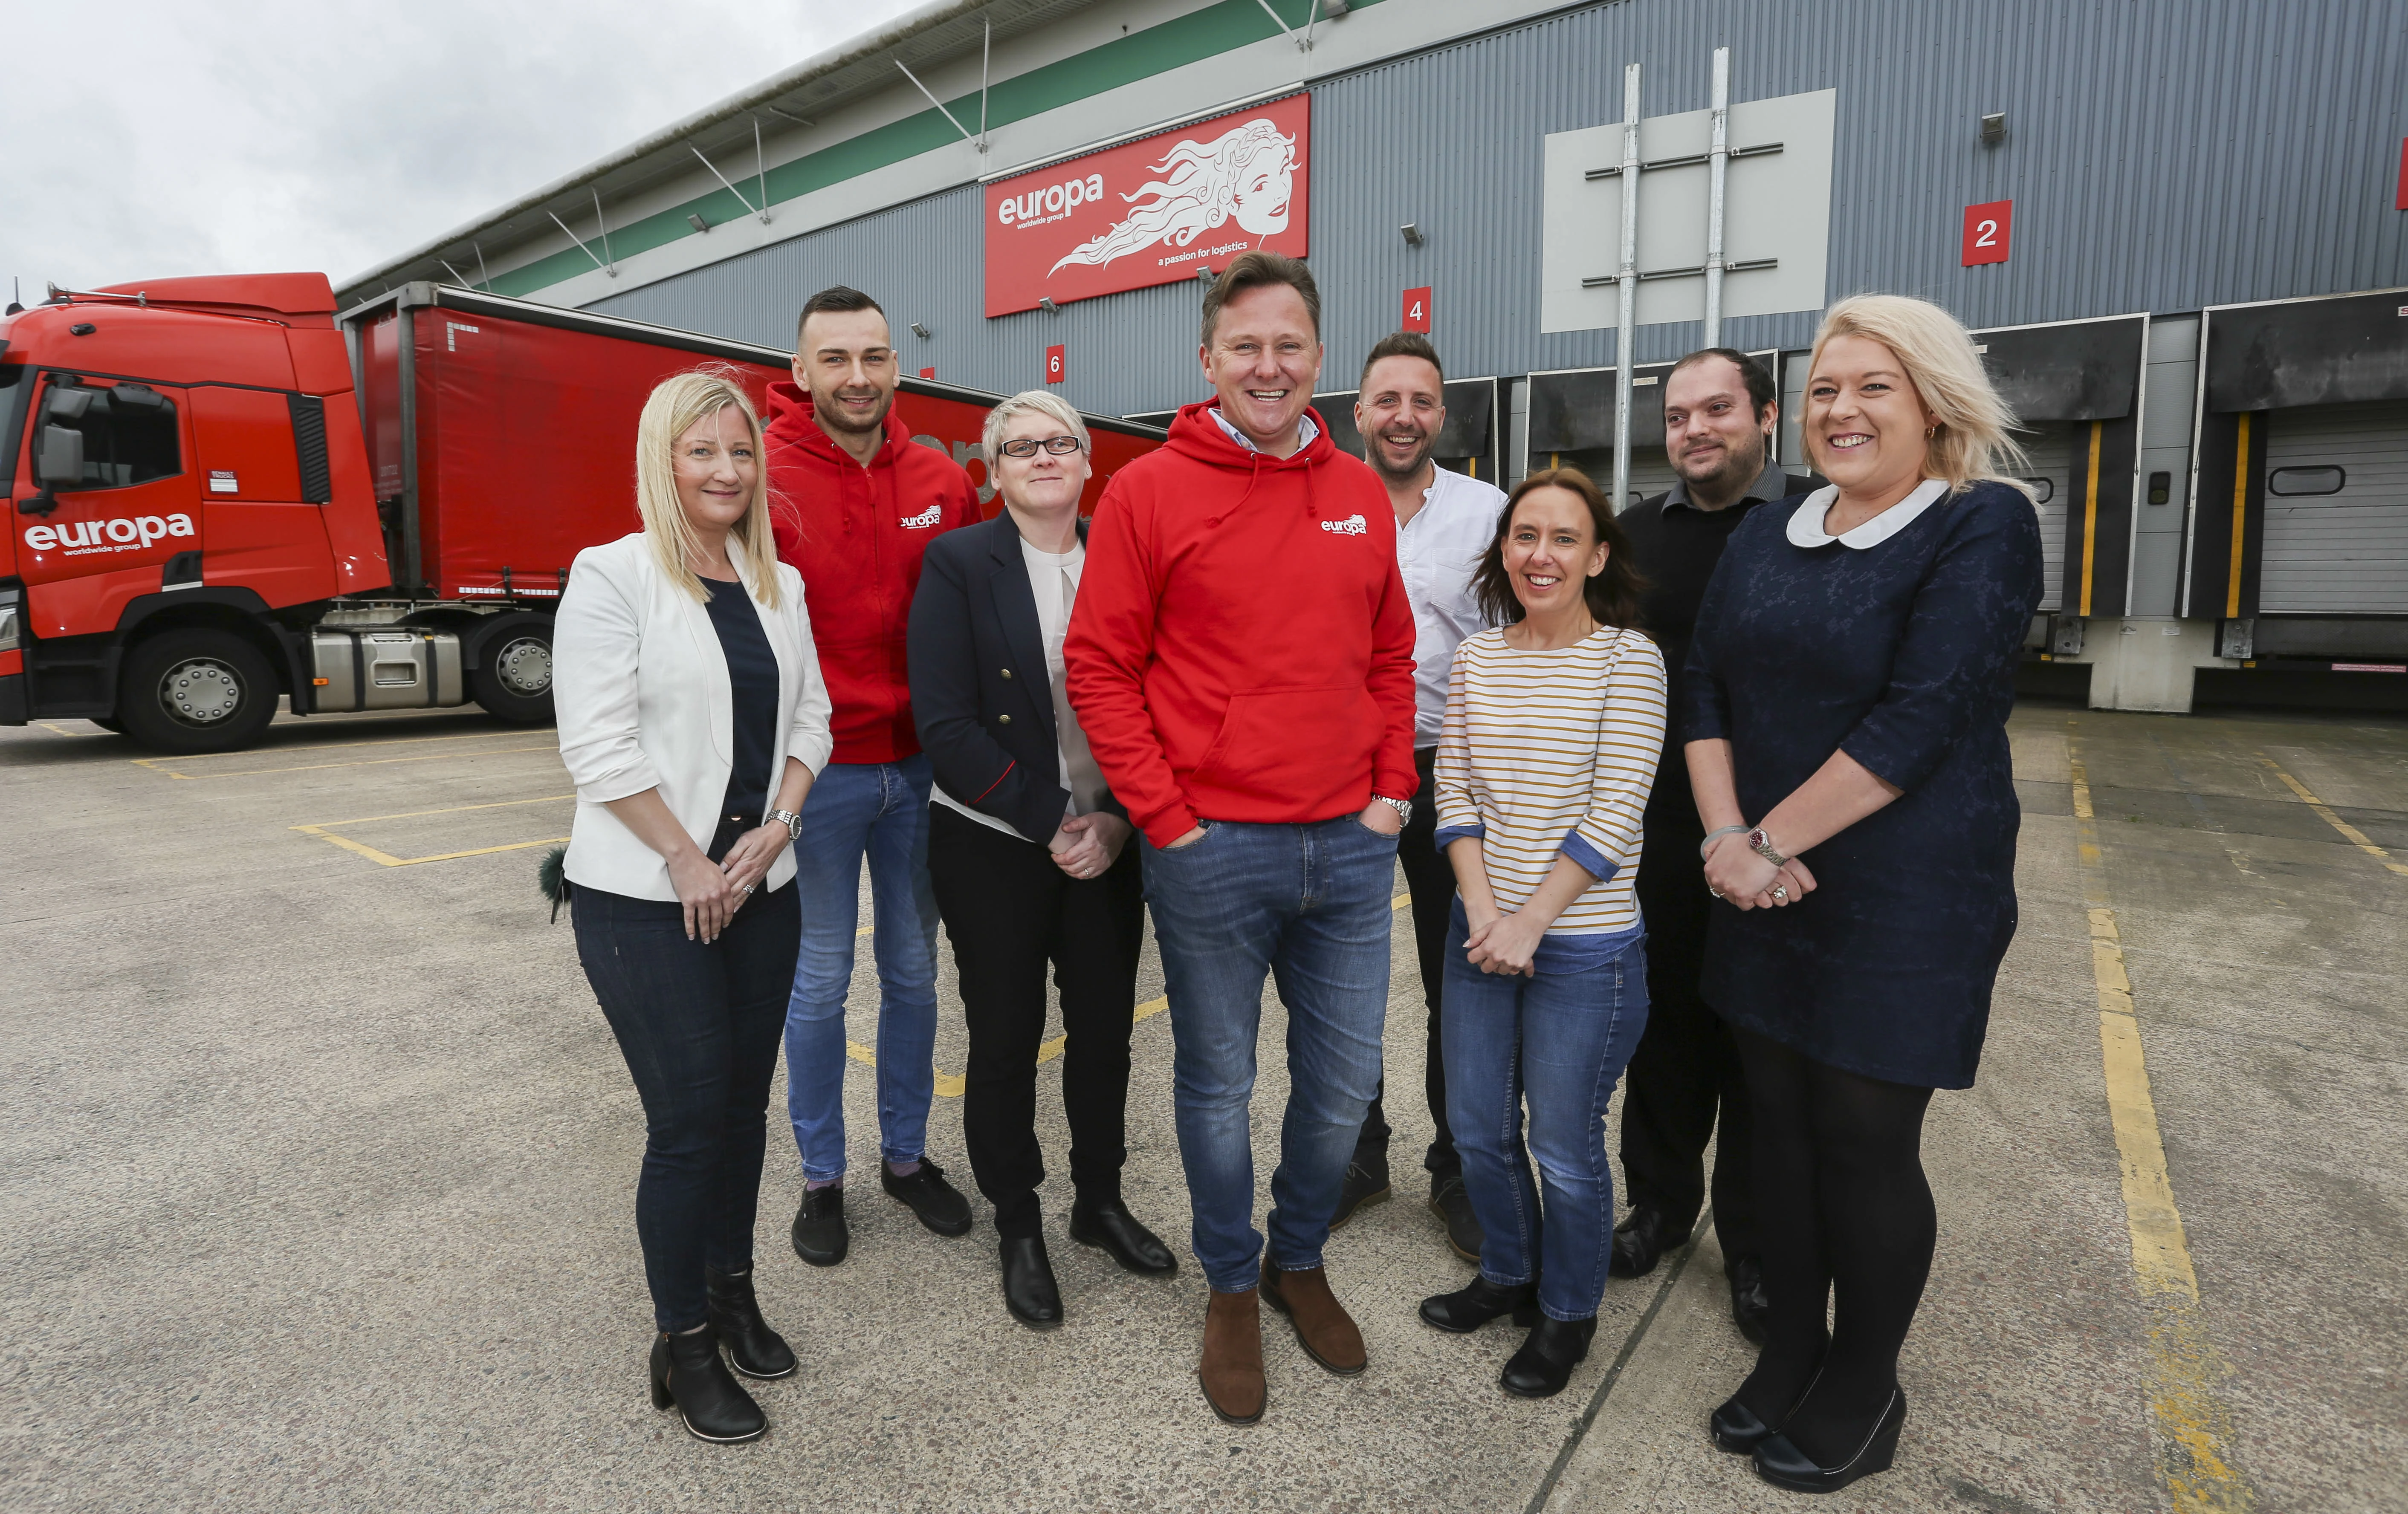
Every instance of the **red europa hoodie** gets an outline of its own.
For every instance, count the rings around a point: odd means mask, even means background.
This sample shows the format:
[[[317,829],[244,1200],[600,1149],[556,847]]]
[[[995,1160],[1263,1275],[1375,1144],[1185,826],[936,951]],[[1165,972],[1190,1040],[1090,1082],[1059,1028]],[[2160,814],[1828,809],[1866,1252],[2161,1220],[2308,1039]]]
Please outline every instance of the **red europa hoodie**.
[[[945,453],[911,442],[909,431],[892,409],[885,420],[885,441],[866,468],[838,448],[814,421],[810,396],[789,380],[770,384],[767,427],[772,521],[780,558],[800,573],[811,628],[831,705],[836,763],[899,762],[920,751],[910,701],[906,656],[907,623],[925,546],[936,535],[980,520],[976,493],[965,470]]]
[[[1122,467],[1104,492],[1089,531],[1086,563],[1066,644],[1069,696],[1101,770],[1135,823],[1161,847],[1192,829],[1199,818],[1253,822],[1312,822],[1361,811],[1375,793],[1408,800],[1418,785],[1412,752],[1415,626],[1398,567],[1395,518],[1385,492],[1367,464],[1336,450],[1326,430],[1287,460],[1241,449],[1199,403],[1180,410],[1166,446]]]

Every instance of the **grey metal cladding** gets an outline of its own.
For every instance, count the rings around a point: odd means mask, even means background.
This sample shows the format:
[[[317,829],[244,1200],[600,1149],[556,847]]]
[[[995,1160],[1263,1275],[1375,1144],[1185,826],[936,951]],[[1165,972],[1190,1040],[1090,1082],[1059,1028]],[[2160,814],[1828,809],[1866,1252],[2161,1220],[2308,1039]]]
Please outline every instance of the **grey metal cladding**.
[[[1452,372],[1512,374],[1600,366],[1615,361],[1611,329],[1540,334],[1541,187],[1544,135],[1618,121],[1622,65],[1641,63],[1646,116],[1707,107],[1713,47],[1730,45],[1734,100],[1839,91],[1828,294],[1880,290],[1930,297],[1976,328],[2201,307],[2408,284],[2408,217],[2393,208],[2408,42],[2397,0],[2157,0],[2045,6],[1994,0],[1905,6],[1886,0],[1622,0],[1561,13],[1339,77],[1312,81],[1312,261],[1321,278],[1329,378],[1342,384],[1372,343],[1397,327],[1404,289],[1433,288],[1432,337]],[[853,281],[880,294],[898,326],[922,319],[933,339],[898,336],[908,370],[934,363],[942,377],[1008,393],[1038,380],[1045,345],[1068,345],[1068,396],[1087,409],[1157,410],[1202,396],[1193,331],[1198,287],[1182,283],[987,321],[982,313],[982,198],[969,185],[619,295],[596,307],[782,344],[802,296],[825,282]],[[1958,264],[1963,208],[2004,198],[2015,203],[2010,261],[1969,269]],[[1722,341],[1743,350],[1809,346],[1819,316],[1803,311],[1726,320]],[[1640,328],[1638,359],[1668,362],[1700,343],[1696,321]],[[2006,140],[1982,144],[1981,115],[2007,114]],[[1398,228],[1411,221],[1425,241],[1409,247]],[[1377,24],[1371,8],[1345,24]]]

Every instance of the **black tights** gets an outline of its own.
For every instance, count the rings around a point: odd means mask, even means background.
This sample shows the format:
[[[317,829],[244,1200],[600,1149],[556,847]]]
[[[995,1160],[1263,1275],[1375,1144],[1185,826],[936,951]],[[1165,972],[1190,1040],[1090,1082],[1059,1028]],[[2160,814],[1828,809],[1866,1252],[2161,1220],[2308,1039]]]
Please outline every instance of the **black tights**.
[[[1821,1465],[1836,1465],[1853,1452],[1884,1408],[1896,1382],[1897,1361],[1927,1281],[1936,1239],[1936,1211],[1919,1155],[1921,1125],[1932,1091],[1841,1071],[1743,1029],[1736,1034],[1755,1113],[1753,1188],[1770,1309],[1767,1344],[1739,1393],[1741,1402]]]

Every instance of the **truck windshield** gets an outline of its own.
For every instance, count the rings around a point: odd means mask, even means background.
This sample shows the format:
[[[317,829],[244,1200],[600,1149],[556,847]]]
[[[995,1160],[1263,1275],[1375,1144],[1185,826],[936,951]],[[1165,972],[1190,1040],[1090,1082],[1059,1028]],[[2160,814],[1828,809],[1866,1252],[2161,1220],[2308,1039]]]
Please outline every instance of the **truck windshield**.
[[[15,462],[19,454],[20,427],[25,398],[34,387],[29,379],[30,368],[22,364],[0,364],[0,492],[13,488]]]

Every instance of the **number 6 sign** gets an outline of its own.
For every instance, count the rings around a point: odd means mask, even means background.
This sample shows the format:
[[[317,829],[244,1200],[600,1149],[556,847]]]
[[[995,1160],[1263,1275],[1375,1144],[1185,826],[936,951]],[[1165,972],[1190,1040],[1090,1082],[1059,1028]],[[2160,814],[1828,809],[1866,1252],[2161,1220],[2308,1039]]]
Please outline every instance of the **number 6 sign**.
[[[2009,260],[2013,206],[2012,199],[1967,207],[1964,212],[1962,242],[1962,266],[2004,263]]]
[[[1062,343],[1047,347],[1045,350],[1045,384],[1055,385],[1064,382],[1066,376],[1066,347]]]

